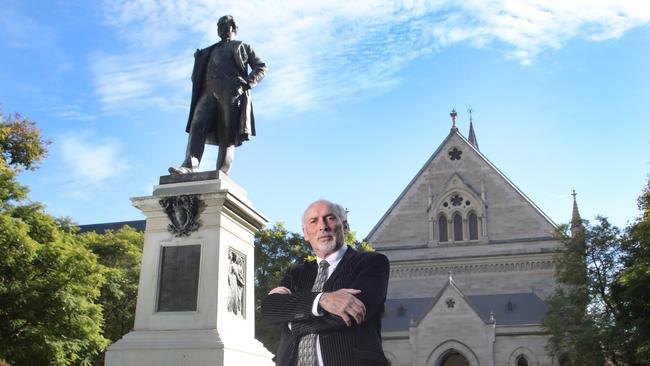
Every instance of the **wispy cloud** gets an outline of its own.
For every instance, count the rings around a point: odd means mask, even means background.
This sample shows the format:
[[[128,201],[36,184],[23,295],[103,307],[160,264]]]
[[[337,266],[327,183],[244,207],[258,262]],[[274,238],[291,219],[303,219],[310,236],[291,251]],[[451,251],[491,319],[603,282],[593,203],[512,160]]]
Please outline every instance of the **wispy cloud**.
[[[123,174],[129,170],[129,166],[122,152],[122,145],[119,141],[108,138],[100,138],[88,132],[83,132],[78,134],[63,136],[57,139],[58,151],[65,167],[65,186],[68,195],[84,199],[89,199],[95,196],[100,189],[108,184],[112,178]]]
[[[51,106],[46,106],[42,109],[50,115],[57,118],[64,120],[73,121],[88,121],[95,120],[98,116],[91,114],[87,114],[81,104],[59,104]]]
[[[124,107],[124,103],[187,108],[189,97],[192,48],[204,47],[216,41],[216,20],[223,14],[232,14],[240,24],[239,38],[253,45],[270,67],[270,73],[255,99],[263,104],[258,110],[268,113],[307,110],[339,101],[382,93],[400,81],[398,72],[423,55],[460,43],[479,48],[489,45],[524,65],[532,65],[539,53],[549,49],[558,49],[574,38],[598,41],[620,37],[626,30],[650,23],[650,5],[643,1],[553,0],[523,0],[403,1],[379,0],[370,2],[338,0],[307,2],[287,0],[238,2],[214,0],[185,0],[162,2],[139,0],[105,0],[105,20],[132,49],[129,54],[95,56],[94,73],[98,92],[106,109]]]
[[[92,71],[95,76],[95,86],[103,107],[108,110],[159,107],[170,109],[182,107],[186,109],[186,101],[190,86],[189,81],[192,65],[185,57],[170,56],[168,50],[166,55],[157,54],[155,58],[145,53],[133,53],[125,55],[112,55],[98,54],[92,56]]]

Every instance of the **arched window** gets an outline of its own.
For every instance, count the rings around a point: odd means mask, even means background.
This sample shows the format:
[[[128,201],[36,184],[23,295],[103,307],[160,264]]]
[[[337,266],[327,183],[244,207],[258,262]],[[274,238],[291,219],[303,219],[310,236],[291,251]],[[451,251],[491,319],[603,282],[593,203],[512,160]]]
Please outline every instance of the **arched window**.
[[[454,238],[454,241],[463,241],[462,218],[460,214],[456,213],[453,217]]]
[[[478,221],[477,216],[474,212],[470,212],[469,217],[468,215],[469,235],[469,240],[478,240]]]
[[[517,362],[516,366],[528,366],[528,362],[526,358],[522,355],[521,355],[517,358]]]
[[[444,215],[440,215],[438,219],[438,226],[439,242],[447,242],[448,240],[448,232],[447,225],[448,225],[446,217]]]
[[[452,350],[447,353],[439,364],[439,365],[444,366],[469,366],[469,362],[468,361],[463,355],[458,352],[454,350]]]

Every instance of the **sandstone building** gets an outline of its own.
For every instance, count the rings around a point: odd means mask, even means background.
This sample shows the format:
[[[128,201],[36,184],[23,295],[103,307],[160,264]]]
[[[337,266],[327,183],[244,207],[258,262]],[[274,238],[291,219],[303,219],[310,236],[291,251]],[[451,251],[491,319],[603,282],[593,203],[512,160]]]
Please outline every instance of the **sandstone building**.
[[[386,356],[394,366],[525,366],[558,364],[545,352],[546,336],[540,324],[547,309],[544,299],[551,295],[555,286],[554,252],[560,244],[553,236],[556,225],[480,152],[472,123],[467,139],[455,127],[455,113],[451,113],[454,123],[449,134],[368,235],[366,239],[377,250],[387,255],[392,265],[382,332]]]

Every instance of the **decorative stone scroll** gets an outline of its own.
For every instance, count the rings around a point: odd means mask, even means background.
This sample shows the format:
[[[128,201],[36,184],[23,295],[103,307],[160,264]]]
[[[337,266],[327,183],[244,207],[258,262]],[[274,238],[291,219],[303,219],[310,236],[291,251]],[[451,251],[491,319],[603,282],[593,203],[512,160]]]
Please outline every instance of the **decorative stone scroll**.
[[[229,247],[228,252],[228,297],[227,310],[237,316],[245,317],[245,290],[246,256],[243,254]]]
[[[188,236],[193,232],[198,230],[200,226],[200,222],[198,220],[200,201],[197,195],[181,195],[179,196],[167,197],[159,200],[159,204],[162,206],[164,211],[170,219],[170,223],[168,226],[168,230],[177,237]]]

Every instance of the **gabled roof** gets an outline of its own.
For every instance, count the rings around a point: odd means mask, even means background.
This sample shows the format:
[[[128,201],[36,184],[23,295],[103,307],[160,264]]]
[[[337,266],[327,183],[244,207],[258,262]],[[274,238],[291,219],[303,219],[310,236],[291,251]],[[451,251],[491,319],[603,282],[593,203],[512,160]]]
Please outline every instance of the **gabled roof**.
[[[414,177],[404,189],[377,223],[368,234],[364,240],[368,241],[382,225],[387,218],[393,211],[398,204],[420,177],[431,163],[438,155],[450,139],[454,136],[458,136],[463,143],[470,149],[474,151],[480,158],[500,176],[503,178],[505,182],[539,213],[548,223],[554,227],[558,226],[533,202],[512,182],[486,157],[471,143],[459,132],[457,128],[452,128],[447,136]]]

